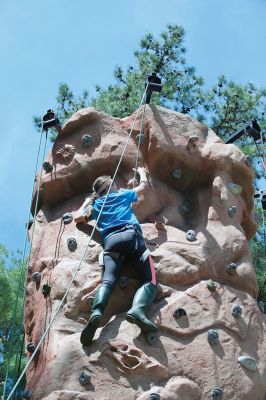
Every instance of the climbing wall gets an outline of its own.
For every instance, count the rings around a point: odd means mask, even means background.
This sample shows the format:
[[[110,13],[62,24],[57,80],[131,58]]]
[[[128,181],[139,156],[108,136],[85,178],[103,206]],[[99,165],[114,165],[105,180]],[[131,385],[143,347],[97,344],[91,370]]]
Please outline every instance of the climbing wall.
[[[78,338],[87,320],[95,292],[101,280],[101,270],[97,261],[102,249],[101,238],[96,233],[90,242],[84,260],[80,262],[87,246],[93,223],[76,226],[72,217],[90,191],[92,182],[100,175],[114,173],[136,115],[123,119],[114,118],[91,108],[80,110],[66,123],[57,139],[42,171],[40,196],[34,235],[31,228],[29,232],[32,242],[25,312],[25,325],[28,355],[33,352],[55,313],[77,268],[78,272],[57,316],[27,372],[27,392],[34,400],[107,400],[123,398],[129,400],[198,400],[213,399],[236,400],[266,400],[266,371],[265,316],[262,303],[257,303],[256,278],[247,242],[256,232],[253,210],[253,183],[254,173],[250,162],[235,145],[223,143],[212,130],[187,116],[161,107],[147,106],[141,137],[140,132],[141,113],[138,117],[116,179],[120,187],[130,187],[136,158],[137,143],[140,139],[140,163],[148,168],[149,189],[134,207],[156,267],[158,282],[158,293],[148,315],[159,326],[159,335],[142,335],[139,328],[124,320],[139,282],[129,262],[125,264],[118,284],[114,291],[92,345],[83,348]]]

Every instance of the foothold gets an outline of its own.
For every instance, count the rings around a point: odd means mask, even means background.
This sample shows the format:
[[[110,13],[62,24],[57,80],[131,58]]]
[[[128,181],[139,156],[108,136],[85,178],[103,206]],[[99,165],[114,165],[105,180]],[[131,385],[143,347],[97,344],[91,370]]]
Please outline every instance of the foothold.
[[[161,399],[160,394],[156,393],[150,393],[149,396],[149,400],[160,400]]]
[[[217,387],[213,389],[211,395],[211,400],[218,400],[222,398],[223,394],[223,390],[221,388]]]
[[[67,240],[67,244],[69,251],[74,252],[77,248],[77,242],[75,238],[68,238]]]
[[[30,399],[32,395],[32,391],[28,390],[25,390],[21,392],[21,397],[26,400]]]
[[[174,313],[173,316],[177,319],[178,319],[183,316],[186,316],[187,315],[185,310],[182,308],[177,308]]]
[[[50,163],[50,162],[45,161],[42,166],[46,173],[52,172],[53,168],[53,167]]]
[[[29,230],[33,224],[34,223],[34,219],[32,217],[26,224],[26,228]]]
[[[119,279],[118,284],[120,288],[124,288],[127,287],[128,283],[128,278],[125,276],[121,276]]]
[[[73,221],[73,217],[72,213],[67,213],[63,214],[63,215],[62,219],[65,225],[68,224],[69,224]]]
[[[82,146],[86,148],[87,147],[89,147],[92,143],[93,140],[91,135],[85,134],[82,137]]]
[[[164,223],[160,221],[156,221],[155,224],[155,228],[158,230],[165,230],[165,224]]]
[[[42,293],[45,298],[49,296],[51,291],[51,285],[50,287],[48,283],[47,283],[43,285],[42,289]]]
[[[145,141],[145,135],[143,134],[139,134],[136,136],[138,143],[143,144]]]
[[[207,281],[207,288],[211,291],[215,291],[217,288],[217,283],[210,279]]]
[[[242,186],[232,182],[231,181],[228,185],[230,189],[233,193],[238,195],[242,193],[243,190]]]
[[[248,370],[254,372],[257,370],[257,363],[255,359],[249,356],[242,356],[238,357],[238,362],[244,367]]]
[[[247,166],[252,167],[253,165],[253,160],[251,156],[246,156],[246,158],[245,162]]]
[[[232,316],[235,318],[240,318],[241,314],[242,314],[242,310],[241,306],[237,304],[233,304],[231,310]]]
[[[37,272],[34,272],[32,276],[32,280],[36,282],[36,284],[39,284],[41,280],[41,275],[42,277],[41,273]]]
[[[194,230],[188,230],[186,234],[186,238],[187,240],[192,242],[196,240],[196,234]]]
[[[156,333],[154,332],[147,332],[146,335],[146,340],[150,345],[154,345],[158,343],[158,337]]]
[[[27,344],[27,348],[26,346],[28,352],[32,354],[35,350],[35,347],[33,342],[31,342]]]
[[[181,170],[177,168],[178,169],[175,169],[172,173],[172,177],[177,178],[177,179],[181,178]]]
[[[237,265],[235,263],[231,263],[225,267],[226,271],[231,275],[235,274],[235,273],[237,269]]]
[[[89,384],[91,380],[91,376],[88,372],[84,371],[83,370],[80,374],[79,379],[79,381],[81,385],[85,385]]]
[[[208,342],[212,345],[217,344],[219,341],[219,335],[218,331],[217,331],[213,329],[209,330],[208,331]]]
[[[258,300],[258,305],[262,313],[266,312],[265,311],[265,306],[263,301],[262,300]]]
[[[235,206],[233,206],[229,208],[228,211],[229,216],[231,217],[235,216],[237,211],[237,207]]]

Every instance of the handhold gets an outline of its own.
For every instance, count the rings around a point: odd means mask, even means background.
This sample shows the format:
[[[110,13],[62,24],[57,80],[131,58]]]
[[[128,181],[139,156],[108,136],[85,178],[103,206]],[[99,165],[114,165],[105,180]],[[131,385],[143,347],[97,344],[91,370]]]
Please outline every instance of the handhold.
[[[240,318],[241,314],[242,314],[242,310],[241,306],[237,304],[233,304],[231,310],[232,316],[236,318]]]
[[[243,190],[242,186],[232,182],[231,181],[228,185],[230,189],[233,193],[238,195],[242,193]]]
[[[217,283],[210,279],[207,281],[207,288],[211,291],[215,291],[217,287]]]
[[[257,370],[257,361],[253,358],[249,356],[242,356],[238,357],[238,362],[244,367],[248,370],[254,372]]]
[[[27,344],[27,348],[26,346],[28,352],[32,354],[35,350],[35,347],[33,342],[31,342]]]
[[[237,265],[235,263],[231,263],[225,267],[226,271],[231,275],[232,275],[236,272],[237,268]]]
[[[211,329],[209,330],[208,331],[208,342],[213,345],[213,344],[217,344],[219,341],[219,335],[218,331],[214,330],[215,329]]]
[[[121,276],[119,279],[118,284],[120,288],[124,288],[127,287],[128,283],[128,278],[125,276]]]
[[[192,242],[196,240],[196,234],[194,230],[188,230],[186,234],[186,238],[187,240]]]
[[[258,300],[258,305],[262,313],[266,312],[265,311],[265,306],[263,301],[262,300]]]
[[[145,141],[145,135],[143,134],[138,134],[136,137],[139,144],[143,144]]]
[[[165,230],[165,224],[164,223],[160,221],[156,221],[155,224],[155,228],[158,230]]]
[[[160,394],[156,393],[150,393],[149,396],[149,400],[160,400],[161,399]]]
[[[37,272],[34,272],[32,276],[32,280],[36,282],[36,284],[39,284],[41,280],[41,275],[42,277],[41,273]]]
[[[32,391],[28,390],[25,390],[21,392],[21,397],[26,400],[30,399],[32,395]]]
[[[51,285],[50,287],[48,283],[46,284],[44,284],[42,288],[42,293],[45,298],[48,297],[51,291]]]
[[[91,376],[88,372],[84,371],[83,370],[80,374],[79,379],[79,381],[81,385],[85,385],[89,384],[91,380]]]
[[[32,217],[26,224],[26,228],[29,230],[34,222],[34,220]]]
[[[63,215],[62,219],[65,225],[68,224],[69,224],[73,221],[73,217],[72,213],[67,213],[63,214]]]
[[[178,319],[183,316],[186,316],[187,315],[185,310],[182,308],[177,308],[174,313],[173,316],[177,319]]]
[[[66,160],[72,158],[74,158],[73,157],[75,153],[75,149],[73,145],[66,144],[62,146],[56,151],[56,155],[60,157],[64,160]]]
[[[237,207],[235,206],[233,206],[229,208],[228,211],[229,216],[231,217],[235,216],[235,215],[237,211]]]
[[[92,143],[93,140],[91,135],[88,134],[84,134],[82,137],[82,146],[86,148],[87,147],[89,147]]]
[[[178,169],[175,169],[172,173],[172,177],[177,178],[177,179],[181,178],[181,170],[177,168]]]
[[[158,343],[158,337],[156,333],[154,332],[150,332],[152,331],[146,333],[146,340],[150,345],[154,345]]]
[[[46,173],[52,172],[53,168],[54,167],[50,164],[51,163],[46,161],[42,163],[44,164],[42,165],[44,170],[45,170]]]
[[[197,148],[197,143],[199,139],[199,137],[195,135],[194,136],[190,136],[189,138],[186,146],[189,153],[191,154],[195,153],[198,149]]]
[[[67,240],[67,244],[69,251],[74,252],[77,248],[77,242],[75,238],[68,238]]]
[[[221,388],[217,387],[213,389],[211,395],[211,400],[218,400],[222,398],[223,394],[223,390]]]

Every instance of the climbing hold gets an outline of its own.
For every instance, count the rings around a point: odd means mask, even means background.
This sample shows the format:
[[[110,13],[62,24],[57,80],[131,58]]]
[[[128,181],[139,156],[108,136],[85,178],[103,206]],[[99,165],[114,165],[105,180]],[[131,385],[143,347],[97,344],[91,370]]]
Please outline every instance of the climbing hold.
[[[41,273],[37,272],[34,272],[32,276],[32,280],[35,281],[36,284],[39,284],[41,280]]]
[[[160,221],[156,221],[155,224],[155,228],[158,230],[165,230],[165,224],[164,223]]]
[[[238,357],[238,362],[244,367],[248,370],[254,372],[257,370],[257,363],[255,359],[249,356],[242,356]]]
[[[118,284],[120,288],[124,288],[127,287],[128,283],[128,278],[125,276],[121,276],[119,279]]]
[[[26,347],[28,352],[32,354],[35,350],[35,347],[33,342],[29,342],[31,343],[28,343],[27,347]]]
[[[197,143],[199,139],[199,137],[195,135],[191,136],[189,138],[186,146],[189,153],[191,154],[195,153],[198,149],[197,148]]]
[[[188,230],[186,234],[186,239],[191,242],[195,241],[196,239],[196,234],[194,230]]]
[[[264,303],[262,300],[258,300],[258,305],[262,313],[264,313],[265,312],[265,308]]]
[[[34,220],[32,217],[26,224],[26,228],[29,230],[31,227],[34,221]]]
[[[52,172],[53,168],[54,167],[50,164],[51,163],[46,161],[42,163],[44,164],[42,165],[44,170],[45,170],[46,173]]]
[[[73,221],[73,217],[72,213],[67,213],[63,214],[63,215],[62,219],[65,225],[68,224],[69,224]]]
[[[225,267],[226,271],[231,275],[232,275],[236,272],[237,268],[237,265],[235,263],[231,263]]]
[[[75,238],[68,238],[67,240],[67,244],[69,251],[74,252],[77,248],[77,242]]]
[[[207,281],[207,288],[211,291],[215,291],[217,288],[217,283],[210,279]]]
[[[229,208],[228,211],[229,216],[231,217],[235,216],[235,215],[237,211],[237,207],[235,206],[233,206]]]
[[[21,397],[26,400],[30,399],[32,395],[32,391],[28,390],[25,390],[21,392]]]
[[[80,374],[79,379],[79,381],[81,385],[85,385],[89,384],[91,380],[91,376],[88,372],[84,371],[83,370]]]
[[[86,148],[87,147],[89,147],[92,143],[93,140],[91,135],[85,134],[82,137],[82,146]]]
[[[236,318],[240,318],[241,314],[242,314],[242,310],[240,305],[236,304],[233,304],[231,310],[232,316]]]
[[[177,319],[178,319],[183,316],[186,316],[187,315],[185,310],[182,308],[177,308],[174,313],[173,316]]]
[[[213,389],[211,395],[211,400],[218,400],[222,398],[223,394],[223,390],[221,388],[217,387]]]
[[[146,333],[146,340],[150,345],[154,345],[158,343],[158,337],[156,333],[154,332],[149,331],[149,332]]]
[[[42,289],[42,293],[45,298],[48,297],[51,291],[51,285],[50,287],[48,283],[47,283],[43,285]]]
[[[172,173],[172,177],[177,178],[177,179],[181,177],[181,170],[177,168],[178,169],[175,169]]]
[[[160,400],[161,399],[160,394],[156,393],[150,393],[149,395],[149,399],[147,400]]]
[[[145,141],[145,135],[143,134],[139,134],[136,136],[138,143],[143,144]]]
[[[218,331],[214,330],[215,329],[212,329],[208,330],[208,340],[211,345],[216,344],[219,342],[219,335]]]
[[[229,188],[233,193],[238,195],[242,193],[243,189],[242,186],[232,182],[231,182],[228,184]]]
[[[245,162],[247,166],[252,167],[253,165],[252,157],[248,155],[249,156],[246,156]]]

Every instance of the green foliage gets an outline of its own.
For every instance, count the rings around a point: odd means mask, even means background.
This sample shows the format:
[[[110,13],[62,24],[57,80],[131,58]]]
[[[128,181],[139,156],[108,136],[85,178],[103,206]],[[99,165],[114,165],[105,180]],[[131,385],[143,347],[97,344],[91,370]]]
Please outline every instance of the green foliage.
[[[23,335],[23,301],[24,267],[20,258],[20,253],[16,254],[8,252],[4,246],[0,244],[0,309],[5,311],[0,313],[0,353],[1,357],[0,380],[0,396],[3,391],[5,378],[8,365],[9,365],[9,379],[16,378],[19,359],[19,353],[22,345]]]

